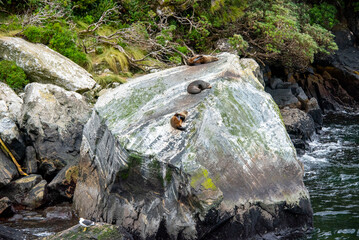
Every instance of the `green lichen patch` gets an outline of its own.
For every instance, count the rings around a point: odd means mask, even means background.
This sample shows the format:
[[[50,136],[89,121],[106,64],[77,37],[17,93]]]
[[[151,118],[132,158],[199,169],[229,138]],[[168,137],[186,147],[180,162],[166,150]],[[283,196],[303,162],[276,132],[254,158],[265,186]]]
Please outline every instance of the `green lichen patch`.
[[[199,185],[203,186],[205,190],[206,189],[217,190],[217,188],[213,182],[211,178],[209,178],[209,175],[208,170],[204,169],[200,169],[198,172],[193,175],[192,174],[191,182],[191,186],[194,188],[198,188]]]
[[[128,91],[131,91],[130,95],[119,99],[114,99],[103,108],[98,109],[100,113],[107,121],[110,127],[115,126],[118,122],[125,119],[127,123],[131,123],[133,120],[133,116],[145,105],[149,102],[157,95],[161,93],[166,90],[166,85],[164,84],[162,79],[158,79],[156,83],[150,86],[138,87],[134,87]]]

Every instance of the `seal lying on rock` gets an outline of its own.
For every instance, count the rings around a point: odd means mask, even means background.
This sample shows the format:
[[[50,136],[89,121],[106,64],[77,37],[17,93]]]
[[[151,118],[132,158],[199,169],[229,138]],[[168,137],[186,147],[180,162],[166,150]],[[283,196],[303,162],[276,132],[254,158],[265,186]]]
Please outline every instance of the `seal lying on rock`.
[[[193,66],[191,65],[202,64],[213,62],[218,60],[218,58],[213,56],[207,55],[199,55],[192,57],[187,60],[188,64],[188,65]]]
[[[211,89],[211,87],[209,83],[201,80],[197,80],[190,83],[187,88],[187,92],[191,94],[195,94],[199,93],[203,90],[207,89]]]
[[[184,126],[183,128],[182,125],[182,124],[185,120],[188,114],[188,112],[187,111],[183,111],[179,113],[175,113],[175,115],[171,118],[170,122],[172,127],[179,130],[185,130]]]

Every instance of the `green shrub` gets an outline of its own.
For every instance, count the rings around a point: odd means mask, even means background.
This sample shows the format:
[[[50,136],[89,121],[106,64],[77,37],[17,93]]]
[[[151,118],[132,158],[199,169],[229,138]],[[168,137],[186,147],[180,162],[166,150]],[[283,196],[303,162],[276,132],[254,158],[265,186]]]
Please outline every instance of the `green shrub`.
[[[324,2],[319,5],[315,4],[314,7],[309,10],[310,16],[310,23],[313,24],[315,23],[327,29],[331,29],[335,24],[339,22],[336,18],[336,15],[337,11],[336,7],[332,5],[325,2]]]
[[[274,61],[279,62],[285,66],[293,68],[303,68],[313,61],[315,53],[323,53],[327,54],[331,53],[336,49],[336,45],[334,41],[334,36],[327,30],[317,24],[310,25],[307,21],[305,11],[305,6],[300,4],[296,4],[289,0],[274,0],[267,2],[257,0],[252,3],[251,8],[247,11],[244,20],[246,23],[245,27],[240,32],[246,41],[251,42],[253,47],[251,54],[255,57],[265,61]]]
[[[236,49],[239,55],[243,55],[246,51],[249,46],[248,42],[244,40],[242,36],[239,34],[234,34],[233,37],[230,37],[228,43],[235,49]]]
[[[86,54],[79,49],[76,44],[77,38],[76,34],[72,31],[64,24],[63,25],[57,22],[58,23],[49,23],[44,27],[33,26],[28,26],[23,33],[26,38],[31,42],[38,43],[42,43],[49,46],[52,49],[58,52],[72,60],[82,66],[86,66],[88,62]]]
[[[16,89],[21,89],[29,83],[30,82],[26,79],[26,75],[23,70],[23,69],[17,66],[15,62],[11,61],[3,60],[4,61],[0,61],[0,80],[10,86],[11,88]]]

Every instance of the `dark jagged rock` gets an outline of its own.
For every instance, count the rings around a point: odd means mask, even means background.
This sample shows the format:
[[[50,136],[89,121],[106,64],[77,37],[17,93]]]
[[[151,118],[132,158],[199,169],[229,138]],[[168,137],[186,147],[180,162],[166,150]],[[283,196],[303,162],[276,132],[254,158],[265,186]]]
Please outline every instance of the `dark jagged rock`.
[[[311,116],[300,110],[295,108],[285,108],[280,110],[283,118],[284,123],[288,133],[291,137],[292,141],[294,145],[297,149],[303,149],[306,145],[306,141],[310,140],[312,136],[315,132],[315,125],[313,120]]]
[[[37,173],[38,170],[36,154],[34,147],[30,146],[27,146],[26,149],[25,167],[25,169],[27,174],[32,174]]]
[[[266,92],[268,92],[273,98],[273,99],[279,107],[280,108],[287,107],[285,106],[294,107],[298,107],[300,106],[300,102],[299,101],[293,94],[290,88],[288,89],[277,89],[273,90],[269,88],[266,88]]]
[[[72,199],[75,189],[77,181],[78,175],[78,162],[73,162],[71,163],[70,163],[59,172],[54,179],[48,184],[49,193],[52,202],[57,202],[60,200],[68,200]]]
[[[312,225],[312,211],[310,205],[308,192],[303,183],[303,166],[296,156],[296,152],[285,130],[277,105],[265,91],[250,67],[244,69],[238,57],[228,54],[221,54],[218,62],[191,67],[183,66],[140,77],[102,95],[97,102],[90,119],[85,126],[81,150],[81,158],[79,164],[79,175],[73,201],[79,216],[119,225],[127,229],[138,239],[168,238],[173,239],[246,239],[269,232],[279,232],[286,229],[306,229]],[[196,95],[187,95],[185,85],[196,79],[203,79],[211,84],[212,89]],[[169,120],[178,110],[187,110],[189,114],[186,120],[186,131],[179,131],[171,127]]]
[[[22,231],[6,226],[2,225],[0,225],[0,239],[9,240],[16,240],[25,239],[25,235],[22,232]]]
[[[2,188],[11,182],[14,178],[18,176],[18,172],[15,165],[13,163],[3,152],[0,148],[0,192]]]
[[[316,98],[312,98],[308,101],[306,102],[305,107],[305,112],[311,116],[313,118],[315,125],[316,130],[322,129],[321,128],[323,124],[323,115]]]
[[[4,197],[0,199],[0,217],[2,218],[6,218],[11,217],[14,213],[12,206],[12,204],[9,198],[8,197]]]
[[[28,192],[37,184],[43,179],[40,175],[31,174],[31,175],[13,181],[0,191],[0,196],[4,196],[8,197],[11,201],[17,204],[22,204]]]

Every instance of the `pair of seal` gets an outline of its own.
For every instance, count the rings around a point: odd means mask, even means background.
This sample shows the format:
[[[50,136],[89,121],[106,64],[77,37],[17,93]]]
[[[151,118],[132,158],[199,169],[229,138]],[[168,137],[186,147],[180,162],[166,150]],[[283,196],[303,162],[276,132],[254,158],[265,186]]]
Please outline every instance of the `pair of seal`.
[[[192,57],[187,60],[188,64],[188,65],[192,66],[198,64],[203,64],[213,62],[218,60],[218,58],[213,56],[207,55],[198,55],[193,57]]]
[[[170,122],[172,127],[179,130],[185,130],[184,126],[183,128],[182,125],[182,124],[185,120],[188,114],[188,112],[187,111],[183,111],[179,113],[174,113],[176,114],[172,117]]]

